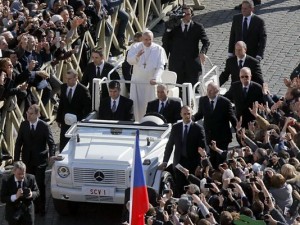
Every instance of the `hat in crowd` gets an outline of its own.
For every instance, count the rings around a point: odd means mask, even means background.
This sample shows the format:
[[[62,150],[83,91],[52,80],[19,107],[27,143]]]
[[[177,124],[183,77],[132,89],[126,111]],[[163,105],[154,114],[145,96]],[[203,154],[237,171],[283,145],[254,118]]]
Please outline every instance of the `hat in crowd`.
[[[52,16],[50,20],[51,21],[54,23],[58,22],[59,21],[63,21],[63,18],[59,15],[56,14]]]
[[[254,172],[256,172],[260,171],[262,166],[258,163],[254,163],[252,166],[253,173]]]
[[[234,175],[231,169],[226,169],[223,174],[222,177],[223,181],[224,179],[228,179],[229,177],[229,179],[234,178]]]
[[[196,195],[200,194],[200,188],[195,184],[190,184],[188,185],[189,187],[189,192],[192,194],[198,194]]]
[[[190,207],[192,206],[192,202],[190,201],[188,196],[184,194],[183,194],[178,201],[178,209],[180,209],[183,213],[187,213],[188,212]]]

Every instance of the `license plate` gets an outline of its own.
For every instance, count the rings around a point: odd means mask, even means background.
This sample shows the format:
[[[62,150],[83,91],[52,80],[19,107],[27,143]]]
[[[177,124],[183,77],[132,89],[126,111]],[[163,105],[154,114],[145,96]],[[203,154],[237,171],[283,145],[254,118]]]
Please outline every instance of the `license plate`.
[[[89,195],[102,196],[114,196],[115,190],[115,188],[107,187],[96,187],[90,186],[88,187],[83,187],[82,189],[85,195]]]

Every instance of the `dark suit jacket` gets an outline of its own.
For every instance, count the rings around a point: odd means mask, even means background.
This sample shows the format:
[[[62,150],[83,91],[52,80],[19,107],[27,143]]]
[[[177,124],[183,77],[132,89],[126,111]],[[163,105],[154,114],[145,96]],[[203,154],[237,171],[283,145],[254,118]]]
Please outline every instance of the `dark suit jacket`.
[[[167,121],[167,123],[175,123],[179,120],[181,119],[180,113],[181,109],[181,102],[177,100],[170,98],[168,98],[168,99],[163,112],[162,113],[162,114]],[[158,113],[159,106],[160,102],[159,99],[155,99],[157,100],[150,101],[147,106],[146,113],[156,112]]]
[[[197,112],[194,117],[195,121],[199,120],[204,118],[204,126],[207,143],[210,143],[211,140],[214,140],[218,142],[231,142],[232,136],[229,121],[235,129],[237,120],[232,107],[230,100],[222,96],[218,96],[217,99],[214,110],[212,112],[210,105],[210,99],[206,96],[202,96],[199,100],[199,107]]]
[[[96,67],[94,63],[92,62],[87,65],[82,78],[81,83],[86,86],[89,84],[89,90],[92,97],[93,78],[100,78],[107,77],[109,72],[115,67],[111,64],[107,62],[104,62],[103,70],[102,71],[100,77],[97,77],[96,74]],[[101,97],[104,98],[109,96],[108,93],[107,85],[103,83],[102,88],[102,92]],[[119,75],[117,71],[115,71],[110,75],[111,80],[118,80],[120,79]]]
[[[13,217],[18,208],[20,207],[21,201],[24,208],[26,208],[25,214],[27,215],[27,222],[32,222],[33,225],[34,223],[34,207],[33,200],[35,200],[39,195],[39,191],[34,175],[28,174],[27,173],[24,179],[23,186],[31,189],[32,193],[32,198],[28,199],[26,199],[22,197],[18,199],[14,202],[11,201],[11,196],[17,193],[17,185],[14,178],[14,175],[10,175],[3,178],[1,188],[1,202],[6,203],[5,210],[5,217],[8,222],[12,222],[13,221]],[[29,224],[31,223],[26,223]]]
[[[114,120],[129,121],[133,121],[133,101],[123,96],[120,96],[119,103],[117,109],[114,113],[111,110],[111,99],[110,97],[103,99],[100,101],[99,114],[99,119],[108,120]]]
[[[206,148],[205,135],[204,130],[202,126],[193,122],[192,122],[188,131],[187,144],[186,148],[189,162],[189,165],[181,165],[190,170],[194,170],[199,163],[199,159],[198,147]],[[173,167],[174,167],[181,162],[182,154],[183,127],[183,121],[173,125],[171,132],[168,142],[166,146],[164,155],[163,162],[168,162],[172,152],[175,145],[175,149],[173,161]]]
[[[85,118],[91,111],[91,99],[90,94],[87,88],[78,82],[77,85],[73,95],[71,103],[69,103],[66,92],[67,92],[67,84],[62,84],[61,87],[60,103],[58,108],[57,113],[56,121],[62,124],[65,124],[64,119],[65,114],[67,113],[71,113],[76,115],[77,116],[77,120],[79,121]]]
[[[194,60],[199,56],[199,53],[206,53],[210,44],[209,40],[207,36],[204,28],[202,24],[193,21],[192,20],[186,36],[182,30],[181,24],[175,27],[172,31],[164,33],[162,41],[163,42],[163,46],[169,59],[169,70],[173,71],[177,73],[177,83],[190,82],[194,84],[198,81],[198,74],[201,69],[201,65]],[[199,50],[199,44],[201,40],[202,44],[201,50]]]
[[[228,52],[230,53],[234,53],[234,51],[235,45],[237,41],[244,41],[247,45],[247,54],[253,57],[255,57],[258,55],[262,57],[263,58],[266,45],[267,37],[266,31],[265,24],[264,20],[254,14],[252,15],[247,34],[247,39],[243,40],[242,28],[243,20],[243,16],[242,14],[238,14],[233,17],[233,20],[231,28],[229,43],[229,48]]]
[[[231,100],[235,105],[236,114],[238,119],[242,116],[242,122],[243,127],[248,127],[247,123],[255,119],[251,113],[250,114],[249,108],[252,108],[254,102],[257,101],[260,103],[264,103],[263,95],[262,91],[262,87],[261,85],[251,81],[249,87],[248,92],[246,98],[244,96],[243,91],[243,87],[242,83],[240,81],[232,83],[232,84],[230,88],[224,96]]]
[[[49,156],[54,156],[55,152],[55,144],[51,130],[49,125],[42,120],[38,120],[38,122],[35,130],[32,135],[29,121],[23,121],[20,126],[20,127],[16,141],[14,155],[14,161],[20,161],[20,156],[22,152],[22,160],[27,166],[31,165],[32,166],[46,166],[48,161]],[[48,143],[49,151],[46,146]]]
[[[239,75],[240,70],[239,66],[237,62],[238,61],[236,56],[227,59],[224,71],[221,74],[219,78],[220,82],[220,86],[222,86],[228,79],[231,74],[231,83],[235,82],[240,80]],[[262,85],[263,85],[264,81],[262,75],[260,64],[258,60],[252,57],[247,55],[245,60],[244,63],[243,67],[249,67],[251,70],[252,78],[251,80]]]

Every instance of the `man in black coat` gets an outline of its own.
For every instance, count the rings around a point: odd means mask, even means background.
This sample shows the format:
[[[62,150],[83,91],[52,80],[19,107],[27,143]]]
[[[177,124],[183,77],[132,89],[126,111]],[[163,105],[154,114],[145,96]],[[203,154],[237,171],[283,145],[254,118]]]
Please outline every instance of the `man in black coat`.
[[[15,145],[14,156],[14,161],[18,161],[22,160],[25,164],[27,168],[27,172],[31,174],[35,175],[36,179],[40,192],[40,196],[36,202],[36,209],[41,215],[45,214],[46,193],[45,186],[45,172],[48,162],[51,157],[55,155],[55,149],[56,147],[51,130],[49,125],[43,121],[39,119],[40,115],[40,110],[38,105],[34,104],[29,107],[27,111],[27,120],[22,122],[19,130]],[[46,145],[48,145],[49,151],[46,146]]]
[[[202,24],[192,21],[192,9],[184,5],[183,11],[185,14],[180,25],[173,28],[167,28],[162,40],[164,49],[165,49],[167,56],[169,56],[169,70],[177,73],[177,83],[181,84],[185,82],[192,83],[193,85],[198,81],[201,70],[201,66],[200,61],[205,62],[205,54],[207,53],[210,43]],[[202,43],[202,47],[199,52],[199,44],[200,40]]]
[[[84,71],[82,78],[81,83],[89,88],[90,94],[92,97],[93,80],[94,78],[98,78],[100,79],[104,77],[110,78],[108,76],[109,72],[115,67],[113,65],[107,62],[105,62],[104,58],[104,54],[102,49],[94,49],[92,52],[92,58],[93,62],[89,63]],[[101,97],[104,98],[109,96],[106,84],[102,84],[102,92]],[[110,76],[111,81],[112,80],[118,80],[120,79],[119,75],[117,71],[114,71]]]
[[[240,81],[235,82],[231,85],[230,89],[226,92],[224,96],[231,100],[235,105],[236,115],[239,120],[242,115],[242,127],[248,128],[248,123],[251,121],[255,120],[254,116],[251,114],[249,108],[252,108],[254,102],[258,101],[260,103],[264,103],[263,94],[261,85],[251,81],[251,70],[247,67],[243,67],[240,71]]]
[[[165,150],[163,161],[159,168],[161,169],[165,169],[175,146],[173,161],[173,169],[175,174],[176,192],[176,196],[180,196],[184,191],[184,186],[188,184],[187,180],[184,174],[175,168],[178,163],[188,170],[193,174],[200,161],[200,157],[198,153],[198,148],[200,147],[206,149],[205,134],[204,130],[202,126],[192,121],[192,109],[188,106],[183,106],[181,110],[181,116],[183,121],[173,125],[169,139],[167,144]]]
[[[33,201],[39,196],[39,190],[34,175],[26,174],[26,166],[23,162],[19,161],[14,163],[13,174],[7,176],[3,178],[1,188],[1,202],[6,203],[5,210],[5,218],[9,225],[34,225],[35,217],[35,213]]]
[[[197,121],[204,118],[204,123],[203,123],[205,131],[207,143],[210,145],[212,140],[216,141],[218,147],[221,149],[226,151],[230,142],[231,144],[232,138],[232,134],[230,124],[235,128],[237,123],[237,119],[234,113],[230,100],[224,97],[219,95],[220,88],[217,84],[213,83],[209,83],[207,87],[207,96],[200,97],[199,101],[199,105],[198,112],[194,115],[194,120]],[[222,163],[218,154],[213,151],[210,151],[210,161],[214,168],[218,168],[218,164]]]
[[[260,65],[260,62],[256,59],[246,54],[247,48],[246,44],[242,41],[238,41],[235,45],[235,56],[227,59],[224,71],[221,73],[219,78],[220,82],[220,86],[222,86],[228,79],[230,75],[231,77],[231,83],[241,80],[239,78],[239,73],[241,68],[244,67],[248,67],[251,69],[252,77],[252,81],[261,84],[259,85],[263,85],[264,82]]]
[[[235,44],[239,41],[244,41],[247,46],[247,54],[259,60],[259,61],[263,58],[266,45],[267,37],[265,25],[265,21],[253,13],[254,7],[252,0],[244,0],[242,3],[242,13],[234,16],[230,32],[229,47],[228,51],[230,56],[233,56]]]
[[[180,113],[181,109],[181,102],[176,99],[170,98],[168,96],[168,90],[167,86],[163,84],[159,84],[157,87],[157,99],[154,100],[149,102],[148,103],[146,111],[146,115],[148,113],[158,113],[162,115],[166,119],[167,123],[175,123],[179,120],[181,119]]]
[[[114,120],[129,121],[133,121],[133,102],[132,100],[120,95],[121,88],[120,87],[120,83],[117,81],[111,81],[109,84],[109,96],[111,96],[100,100],[99,115],[99,119],[106,120]]]
[[[56,120],[58,124],[61,129],[60,136],[60,153],[67,143],[69,139],[65,137],[65,132],[71,127],[65,123],[65,114],[69,113],[73,114],[77,116],[77,120],[79,121],[85,118],[91,111],[91,97],[89,91],[85,86],[78,82],[78,74],[75,70],[71,69],[67,71],[66,78],[67,83],[61,84],[61,93],[59,107],[58,107]]]

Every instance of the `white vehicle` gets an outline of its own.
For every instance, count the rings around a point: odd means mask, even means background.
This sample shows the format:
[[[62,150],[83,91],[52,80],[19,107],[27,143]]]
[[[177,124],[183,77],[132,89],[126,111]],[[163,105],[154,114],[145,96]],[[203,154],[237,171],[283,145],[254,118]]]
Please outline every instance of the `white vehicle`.
[[[75,123],[68,131],[66,136],[71,138],[69,142],[52,167],[51,184],[51,190],[55,208],[59,214],[68,214],[73,202],[88,202],[118,204],[124,204],[125,190],[130,187],[131,180],[131,171],[136,129],[140,129],[140,148],[146,184],[161,194],[163,189],[171,187],[173,181],[170,173],[157,170],[158,165],[162,162],[165,147],[172,126],[168,124],[156,125],[146,125],[149,121],[145,123],[125,123],[114,121],[104,121],[91,119]],[[150,120],[154,121],[160,119],[149,116]]]

